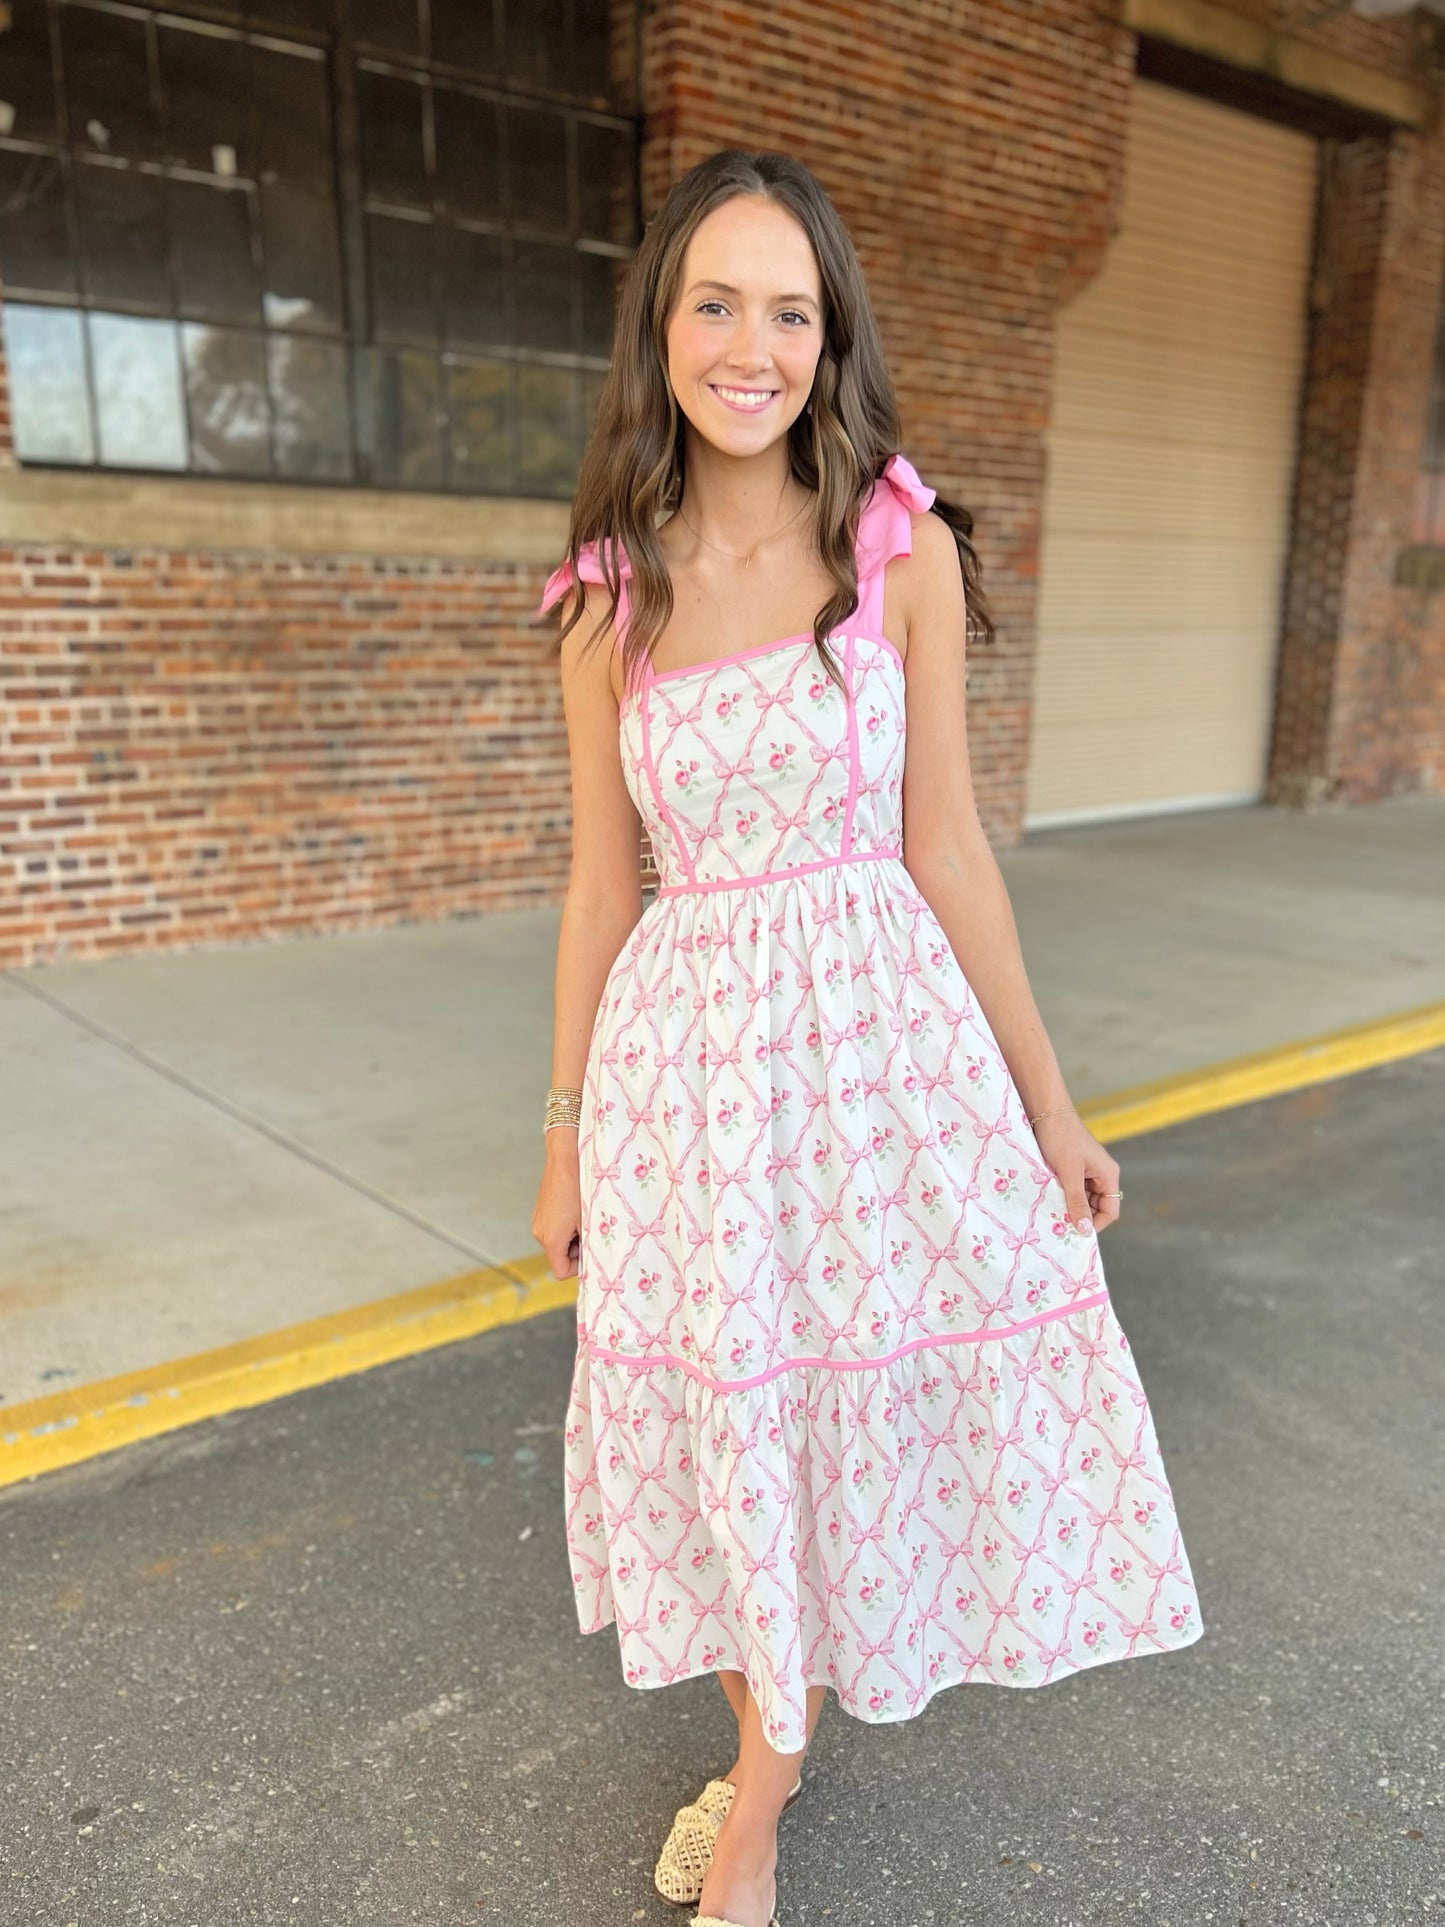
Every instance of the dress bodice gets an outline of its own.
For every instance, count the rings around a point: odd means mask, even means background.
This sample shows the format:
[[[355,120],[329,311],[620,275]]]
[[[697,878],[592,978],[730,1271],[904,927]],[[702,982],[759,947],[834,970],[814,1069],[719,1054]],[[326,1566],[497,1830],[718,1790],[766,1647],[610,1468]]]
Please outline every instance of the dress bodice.
[[[643,675],[623,698],[619,718],[624,775],[652,844],[663,896],[773,882],[858,858],[901,854],[905,676],[897,648],[882,635],[883,569],[892,556],[911,553],[912,512],[928,508],[935,497],[901,454],[895,454],[871,488],[860,514],[857,539],[859,598],[856,612],[827,638],[844,687],[832,679],[809,631],[695,666]],[[579,565],[584,580],[605,580],[596,542],[584,544]],[[540,606],[545,611],[573,579],[565,561],[550,577]],[[625,628],[628,563],[619,553],[623,590],[617,628]]]

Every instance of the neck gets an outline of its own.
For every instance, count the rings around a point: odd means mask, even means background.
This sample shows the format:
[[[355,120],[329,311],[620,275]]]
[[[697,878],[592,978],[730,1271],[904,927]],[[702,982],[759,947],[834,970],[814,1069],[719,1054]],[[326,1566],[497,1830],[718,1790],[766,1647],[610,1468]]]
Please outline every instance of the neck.
[[[781,439],[757,455],[735,458],[691,432],[686,443],[685,479],[680,509],[686,523],[709,543],[742,556],[783,526],[802,507],[808,493],[792,476],[786,440]]]

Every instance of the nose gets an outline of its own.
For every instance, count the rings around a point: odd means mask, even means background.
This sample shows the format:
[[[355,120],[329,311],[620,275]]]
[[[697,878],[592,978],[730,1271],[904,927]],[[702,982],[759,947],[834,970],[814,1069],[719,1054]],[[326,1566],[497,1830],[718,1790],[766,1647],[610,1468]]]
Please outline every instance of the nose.
[[[728,365],[740,373],[761,371],[769,365],[770,357],[764,338],[766,323],[759,320],[742,320],[739,324],[730,344],[727,359]]]

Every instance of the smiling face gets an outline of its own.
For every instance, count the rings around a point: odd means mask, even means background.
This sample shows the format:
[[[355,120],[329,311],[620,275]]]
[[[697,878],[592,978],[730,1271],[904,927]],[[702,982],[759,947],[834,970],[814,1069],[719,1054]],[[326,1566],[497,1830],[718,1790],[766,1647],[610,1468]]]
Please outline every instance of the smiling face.
[[[723,451],[740,456],[756,454],[785,434],[807,403],[823,343],[822,282],[807,232],[788,210],[756,195],[738,195],[713,210],[694,231],[684,256],[679,292],[667,326],[668,375],[680,409],[699,434]]]

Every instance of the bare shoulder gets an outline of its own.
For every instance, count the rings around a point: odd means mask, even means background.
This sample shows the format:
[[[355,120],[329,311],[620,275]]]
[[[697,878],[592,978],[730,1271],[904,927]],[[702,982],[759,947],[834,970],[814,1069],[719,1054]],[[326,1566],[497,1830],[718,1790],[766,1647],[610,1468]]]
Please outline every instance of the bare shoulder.
[[[912,553],[896,559],[903,612],[911,645],[916,631],[956,623],[963,615],[964,597],[963,571],[957,542],[950,526],[930,510],[910,511],[912,530]]]
[[[916,581],[945,584],[962,579],[958,545],[952,530],[942,517],[929,510],[910,511],[912,530],[912,555],[902,559],[902,565]]]
[[[610,683],[616,695],[620,690],[620,675],[610,674],[614,664],[620,669],[620,658],[615,627],[610,615],[611,595],[606,586],[584,578],[581,584],[584,600],[583,614],[575,626],[562,640],[560,647],[562,674],[568,681],[575,676],[584,683],[599,685]]]

